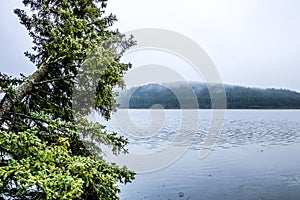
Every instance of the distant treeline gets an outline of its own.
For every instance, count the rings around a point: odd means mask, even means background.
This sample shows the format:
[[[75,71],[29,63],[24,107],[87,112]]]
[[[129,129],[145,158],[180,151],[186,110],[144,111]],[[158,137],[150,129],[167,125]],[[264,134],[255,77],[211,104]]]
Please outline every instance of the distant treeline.
[[[151,108],[180,109],[208,109],[212,108],[212,104],[210,92],[213,94],[218,95],[222,98],[221,92],[223,89],[223,85],[219,84],[206,84],[195,82],[185,83],[177,82],[179,83],[159,84],[149,84],[121,91],[117,101],[119,105],[119,108],[146,109]],[[222,96],[225,101],[225,104],[214,104],[214,108],[243,109],[300,109],[300,93],[284,89],[265,89],[251,88],[239,86],[224,85],[226,97]]]

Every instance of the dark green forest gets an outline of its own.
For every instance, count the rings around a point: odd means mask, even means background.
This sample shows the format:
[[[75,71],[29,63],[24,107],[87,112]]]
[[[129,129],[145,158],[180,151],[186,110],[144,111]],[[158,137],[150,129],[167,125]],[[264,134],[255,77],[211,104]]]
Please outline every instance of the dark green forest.
[[[160,84],[149,84],[121,91],[117,100],[119,108],[142,109],[147,109],[153,107],[169,109],[186,109],[184,108],[193,109],[211,109],[211,100],[210,93],[216,88],[218,88],[223,85],[217,84],[206,84],[198,82],[191,82],[188,84],[181,82],[176,83]],[[226,108],[229,109],[300,109],[300,93],[285,89],[276,89],[272,88],[268,89],[262,89],[228,85],[224,85],[226,96]],[[197,99],[198,104],[192,104],[193,99]],[[187,94],[187,90],[191,91]],[[161,105],[159,107],[155,105]],[[224,108],[218,107],[216,107],[222,109]]]

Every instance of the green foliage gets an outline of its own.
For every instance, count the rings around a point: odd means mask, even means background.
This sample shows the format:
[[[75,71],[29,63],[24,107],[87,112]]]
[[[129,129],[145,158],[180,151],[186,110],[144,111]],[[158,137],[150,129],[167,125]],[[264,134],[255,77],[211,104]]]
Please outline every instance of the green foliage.
[[[5,111],[1,119],[0,134],[0,198],[11,199],[118,199],[118,183],[127,183],[133,181],[135,173],[127,169],[107,162],[103,159],[100,144],[110,146],[114,154],[126,153],[127,140],[116,133],[108,133],[102,124],[89,122],[84,118],[94,109],[105,118],[109,119],[116,106],[114,87],[124,87],[123,74],[130,68],[130,64],[120,63],[120,59],[125,50],[134,44],[132,38],[127,39],[117,31],[109,29],[117,19],[112,15],[105,15],[106,0],[23,0],[23,3],[31,8],[31,15],[20,9],[14,10],[21,22],[27,29],[33,40],[33,52],[24,53],[37,67],[37,74],[41,68],[47,73],[39,73],[39,82],[34,82],[31,77],[12,78],[0,72],[0,92],[5,94],[1,102],[0,112]],[[27,92],[24,96],[19,95],[25,87]],[[11,105],[7,112],[3,107]]]
[[[7,165],[0,168],[1,183],[0,188],[2,189],[9,185],[9,190],[16,190],[15,196],[32,196],[32,189],[34,188],[35,198],[50,199],[67,199],[82,198],[83,194],[88,199],[97,199],[105,197],[104,199],[116,199],[115,193],[120,191],[115,184],[118,181],[126,183],[133,179],[133,174],[125,168],[119,168],[114,165],[110,165],[101,159],[97,159],[93,156],[77,156],[73,155],[71,148],[74,141],[70,140],[80,137],[76,131],[70,131],[58,136],[54,133],[58,129],[72,129],[74,124],[64,122],[49,120],[49,136],[58,137],[57,139],[42,140],[40,136],[41,132],[37,127],[33,127],[23,132],[1,132],[0,140],[1,148],[6,150],[11,157],[8,161]],[[112,142],[109,135],[103,133],[102,138],[108,142]],[[94,127],[89,126],[84,126],[91,131]],[[13,181],[15,185],[9,184]]]

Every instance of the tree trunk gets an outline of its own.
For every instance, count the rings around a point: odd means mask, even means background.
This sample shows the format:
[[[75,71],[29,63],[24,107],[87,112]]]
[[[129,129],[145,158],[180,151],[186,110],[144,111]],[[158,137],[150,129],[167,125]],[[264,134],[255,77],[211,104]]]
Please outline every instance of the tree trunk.
[[[13,102],[17,102],[22,100],[26,95],[27,94],[32,91],[34,84],[35,84],[41,81],[45,76],[47,73],[48,69],[47,65],[48,66],[47,62],[43,64],[32,74],[32,75],[28,77],[28,79],[16,88],[16,91],[15,96],[11,97],[13,98],[10,97],[6,94],[2,99],[0,105],[0,126],[2,126],[5,114],[8,111],[12,108],[13,104]]]

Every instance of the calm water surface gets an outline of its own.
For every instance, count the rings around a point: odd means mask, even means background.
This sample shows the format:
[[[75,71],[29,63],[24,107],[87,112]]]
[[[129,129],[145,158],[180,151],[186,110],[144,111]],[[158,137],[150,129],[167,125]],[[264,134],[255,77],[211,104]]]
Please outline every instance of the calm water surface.
[[[158,151],[171,145],[176,135],[185,138],[192,134],[192,141],[187,144],[188,148],[183,155],[167,166],[145,173],[138,173],[133,183],[121,187],[122,191],[120,195],[121,199],[172,199],[187,200],[212,199],[219,200],[227,199],[231,200],[240,199],[268,199],[277,200],[300,199],[300,111],[296,110],[227,110],[221,135],[211,153],[203,159],[199,159],[199,152],[206,136],[211,122],[211,110],[199,110],[200,119],[196,120],[191,117],[187,123],[198,123],[197,131],[192,133],[187,129],[180,129],[183,125],[181,121],[182,114],[181,110],[158,110],[154,111],[144,110],[129,110],[130,120],[140,128],[125,129],[121,126],[123,122],[112,120],[107,125],[110,130],[117,131],[129,138],[129,148],[130,152],[145,154]],[[153,126],[149,126],[156,118],[163,122]],[[156,158],[155,162],[159,163],[161,158]]]

